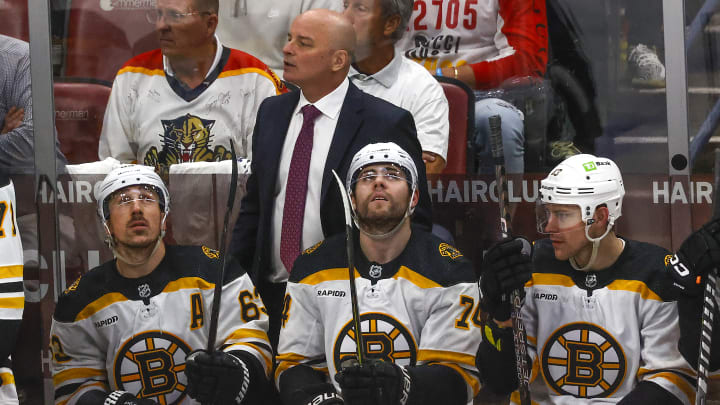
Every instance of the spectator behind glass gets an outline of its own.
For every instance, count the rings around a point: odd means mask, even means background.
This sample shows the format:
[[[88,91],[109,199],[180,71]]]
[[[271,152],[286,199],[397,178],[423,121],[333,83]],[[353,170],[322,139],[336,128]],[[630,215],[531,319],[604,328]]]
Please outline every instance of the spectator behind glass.
[[[220,39],[230,47],[244,50],[256,56],[268,65],[278,76],[282,77],[284,68],[282,48],[287,40],[287,36],[291,23],[296,16],[310,9],[325,8],[341,12],[343,8],[343,0],[220,0],[220,11],[217,32]]]
[[[476,134],[473,141],[478,151],[482,172],[489,172],[492,162],[487,118],[498,113],[502,119],[502,133],[507,173],[522,173],[524,169],[524,145],[523,114],[508,102],[495,98],[486,91],[499,87],[509,79],[528,76],[543,77],[547,62],[547,41],[545,1],[505,0],[461,0],[457,2],[439,2],[427,0],[416,0],[408,32],[397,45],[407,57],[418,62],[434,74],[457,78],[476,90]]]
[[[0,172],[9,173],[34,173],[34,133],[33,128],[29,47],[29,43],[0,34]],[[60,167],[64,166],[67,162],[60,151],[56,136],[57,161]]]
[[[115,80],[106,112],[99,147],[99,158],[113,157],[123,162],[137,162],[156,167],[160,173],[166,173],[170,165],[175,163],[225,160],[230,158],[230,138],[234,142],[238,156],[250,157],[252,132],[254,127],[257,108],[266,97],[282,93],[286,90],[275,74],[262,62],[249,54],[223,46],[215,34],[218,18],[218,0],[158,0],[156,9],[148,11],[148,21],[155,25],[160,41],[160,48],[134,57],[121,68]]]
[[[350,69],[349,77],[361,90],[392,103],[411,112],[415,121],[419,140],[423,150],[423,159],[426,165],[427,173],[440,173],[446,165],[449,138],[448,103],[441,86],[430,73],[395,50],[394,45],[404,34],[411,14],[413,5],[412,0],[345,0],[345,14],[353,24],[358,40],[355,61]]]

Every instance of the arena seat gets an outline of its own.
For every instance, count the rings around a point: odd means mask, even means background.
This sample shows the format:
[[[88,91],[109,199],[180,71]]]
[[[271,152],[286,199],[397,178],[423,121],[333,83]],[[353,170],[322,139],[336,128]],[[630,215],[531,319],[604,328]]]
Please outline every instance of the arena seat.
[[[28,41],[29,40],[28,19],[28,0],[0,0],[0,34]]]
[[[474,134],[475,98],[472,90],[464,83],[453,78],[435,76],[442,87],[449,104],[449,115],[450,131],[447,158],[447,165],[441,174],[464,174],[471,173],[474,166],[473,154],[469,141]]]
[[[145,15],[149,8],[154,8],[154,0],[129,1],[125,0],[72,0],[69,16],[64,76],[69,77],[89,77],[103,80],[112,81],[120,67],[132,56],[158,47],[158,40],[152,36],[155,27],[147,22]]]
[[[109,82],[88,81],[84,82],[72,81],[70,82],[55,82],[54,86],[55,108],[55,122],[61,149],[70,164],[93,162],[98,160],[98,145],[104,116],[111,89]]]

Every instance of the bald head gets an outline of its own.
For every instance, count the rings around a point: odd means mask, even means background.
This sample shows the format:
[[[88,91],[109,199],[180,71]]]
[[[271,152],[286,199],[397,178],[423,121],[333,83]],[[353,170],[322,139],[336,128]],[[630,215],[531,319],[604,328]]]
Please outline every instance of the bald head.
[[[350,20],[342,14],[328,9],[312,9],[302,14],[296,18],[296,21],[303,19],[317,27],[317,33],[328,39],[328,47],[334,51],[343,50],[352,55],[356,46],[356,33]]]
[[[314,9],[297,16],[291,26],[288,35],[288,43],[283,47],[284,59],[284,79],[299,86],[309,101],[314,97],[320,98],[332,91],[346,79],[349,70],[356,44],[355,32],[351,22],[342,14],[326,9]]]

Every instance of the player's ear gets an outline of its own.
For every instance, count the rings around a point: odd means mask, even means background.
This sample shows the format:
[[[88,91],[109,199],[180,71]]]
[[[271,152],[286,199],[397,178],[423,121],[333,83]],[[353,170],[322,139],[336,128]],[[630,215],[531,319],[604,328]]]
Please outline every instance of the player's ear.
[[[609,211],[607,207],[603,205],[596,208],[593,218],[594,219],[596,223],[599,223],[606,227],[608,220],[609,222]]]
[[[419,202],[419,190],[417,189],[415,189],[414,194],[413,192],[411,207],[414,209],[417,205]]]

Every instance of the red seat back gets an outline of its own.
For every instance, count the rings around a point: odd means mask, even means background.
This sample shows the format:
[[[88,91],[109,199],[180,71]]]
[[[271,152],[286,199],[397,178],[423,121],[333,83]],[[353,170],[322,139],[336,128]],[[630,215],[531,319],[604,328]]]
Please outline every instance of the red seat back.
[[[28,21],[28,0],[0,0],[0,34],[28,41],[29,40]]]
[[[468,141],[473,136],[474,128],[474,95],[471,89],[463,83],[455,79],[443,77],[436,77],[443,89],[449,104],[449,143],[447,157],[447,164],[442,174],[464,174],[468,173],[468,163],[473,160],[467,157],[472,155],[469,148]]]
[[[155,27],[147,22],[145,15],[149,8],[154,8],[154,0],[129,1],[117,0],[73,0],[69,15],[65,75],[69,77],[88,77],[112,81],[120,67],[133,56],[159,47],[159,41],[152,35]]]
[[[55,122],[61,149],[70,164],[93,162],[98,160],[98,145],[104,116],[111,89],[108,85],[93,83],[60,82],[54,84],[55,106]]]

